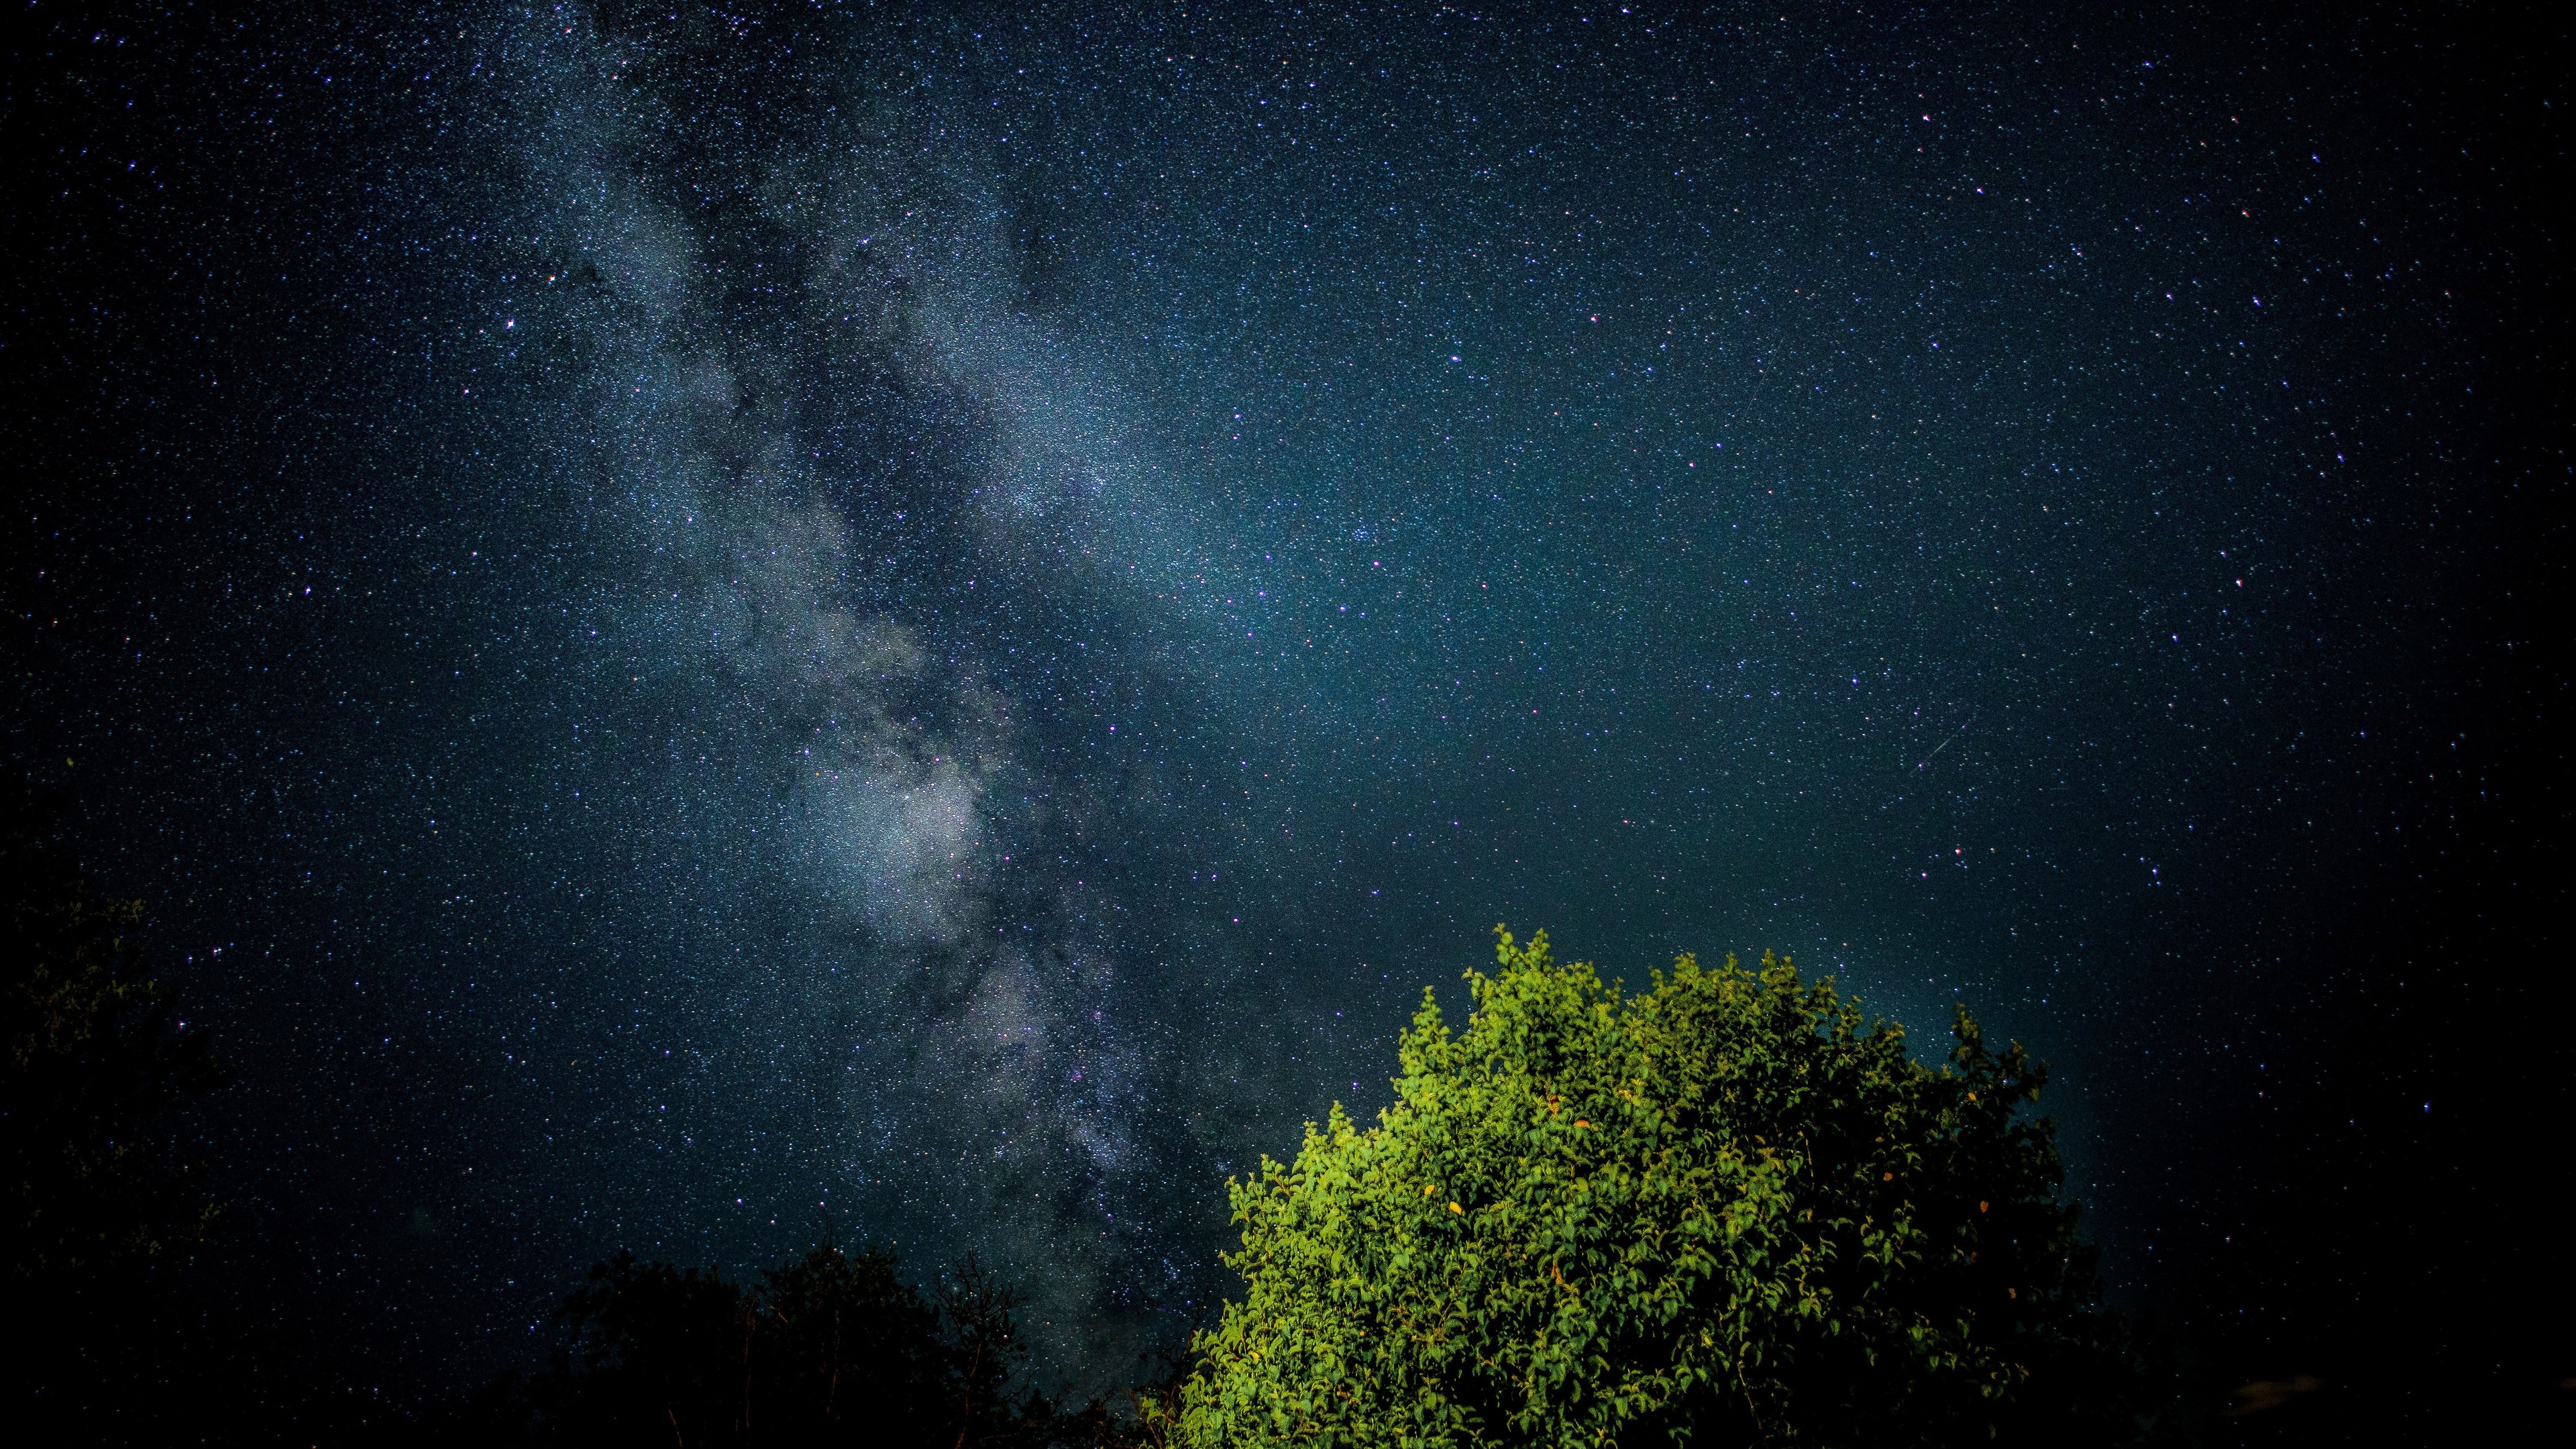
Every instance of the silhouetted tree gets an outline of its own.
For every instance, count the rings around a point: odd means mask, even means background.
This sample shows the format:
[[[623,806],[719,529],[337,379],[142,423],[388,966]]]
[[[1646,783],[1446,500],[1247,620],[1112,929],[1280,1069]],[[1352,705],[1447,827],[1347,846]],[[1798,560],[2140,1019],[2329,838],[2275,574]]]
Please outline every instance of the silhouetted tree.
[[[738,1287],[713,1275],[657,1263],[638,1264],[629,1252],[594,1267],[588,1280],[554,1315],[573,1335],[547,1384],[547,1407],[565,1438],[578,1443],[671,1443],[709,1445],[740,1442],[747,1432],[754,1304]]]
[[[1110,1418],[1098,1404],[1072,1414],[1017,1383],[1024,1351],[1015,1331],[1016,1296],[971,1256],[929,1295],[902,1278],[896,1258],[876,1250],[850,1254],[827,1242],[796,1262],[765,1271],[757,1288],[745,1289],[712,1275],[621,1255],[596,1267],[555,1316],[571,1338],[532,1390],[543,1439],[563,1444],[782,1445],[886,1446],[890,1449],[1103,1449],[1116,1442]]]
[[[0,795],[0,1086],[0,1224],[17,1345],[10,1356],[0,1420],[54,1442],[156,1442],[206,1398],[200,1339],[171,1292],[218,1212],[203,1187],[203,1165],[182,1147],[177,1110],[223,1080],[201,1033],[184,1030],[170,988],[149,976],[138,937],[143,903],[108,897],[84,878],[55,834],[51,804],[23,786]]]
[[[8,1276],[21,1283],[133,1263],[200,1237],[217,1212],[199,1190],[200,1165],[178,1150],[170,1113],[223,1080],[211,1053],[174,1018],[172,992],[145,972],[137,938],[143,903],[102,896],[49,839],[48,811],[24,789],[11,796],[0,835],[0,951],[0,1216],[5,1218]]]
[[[834,1430],[864,1423],[881,1443],[928,1443],[938,1418],[944,1351],[938,1314],[917,1290],[900,1279],[894,1257],[874,1250],[851,1255],[827,1243],[798,1262],[764,1272],[758,1307],[760,1421],[766,1430],[820,1443]]]

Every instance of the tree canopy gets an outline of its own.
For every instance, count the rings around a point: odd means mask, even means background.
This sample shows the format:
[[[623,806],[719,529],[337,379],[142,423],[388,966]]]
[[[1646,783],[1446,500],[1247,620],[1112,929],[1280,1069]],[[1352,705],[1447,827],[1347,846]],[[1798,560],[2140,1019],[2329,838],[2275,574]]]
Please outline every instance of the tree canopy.
[[[1707,969],[1687,954],[1635,995],[1553,955],[1543,932],[1523,946],[1498,927],[1497,971],[1468,974],[1475,1005],[1462,1032],[1449,1030],[1429,992],[1401,1044],[1396,1104],[1362,1129],[1336,1103],[1288,1166],[1265,1158],[1256,1176],[1229,1184],[1245,1293],[1194,1344],[1197,1369],[1156,1415],[1187,1445],[1433,1446],[1491,1444],[2102,1442],[2119,1425],[2117,1325],[2095,1309],[2093,1256],[2079,1238],[2049,1121],[2027,1116],[2046,1074],[2017,1044],[1996,1053],[1962,1007],[1944,1066],[1915,1061],[1902,1026],[1866,1018],[1826,980],[1806,981],[1786,958]]]

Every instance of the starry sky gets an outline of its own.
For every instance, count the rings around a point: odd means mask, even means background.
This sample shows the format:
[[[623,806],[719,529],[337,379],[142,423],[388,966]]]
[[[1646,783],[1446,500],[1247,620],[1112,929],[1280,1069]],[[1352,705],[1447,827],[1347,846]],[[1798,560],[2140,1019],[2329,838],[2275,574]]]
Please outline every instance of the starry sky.
[[[198,1126],[278,1292],[399,1372],[509,1364],[586,1264],[619,1248],[743,1273],[837,1231],[931,1267],[972,1249],[1021,1284],[1047,1371],[1096,1378],[1175,1338],[1221,1291],[1222,1184],[1333,1102],[1384,1105],[1396,1027],[1512,923],[1635,982],[1676,953],[1783,950],[1935,1039],[1956,1000],[2056,1064],[2053,1106],[2116,1293],[2160,1302],[2279,1197],[2320,1190],[2275,1149],[2348,1117],[2345,1191],[2441,1110],[2442,1056],[2409,1034],[2436,1000],[2527,1021],[2559,968],[2500,914],[2539,890],[2564,814],[2536,759],[2566,711],[2553,631],[2567,474],[2562,262],[2540,184],[2564,160],[2564,78],[2498,55],[2514,12],[2345,8],[2297,22],[2230,5],[2109,16],[1872,7],[708,7],[675,3],[78,11],[39,3],[5,103],[29,164],[11,184],[8,654],[11,751],[78,806],[65,826],[93,875],[151,901],[155,951],[239,1076]],[[2508,969],[2405,954],[2481,923]]]

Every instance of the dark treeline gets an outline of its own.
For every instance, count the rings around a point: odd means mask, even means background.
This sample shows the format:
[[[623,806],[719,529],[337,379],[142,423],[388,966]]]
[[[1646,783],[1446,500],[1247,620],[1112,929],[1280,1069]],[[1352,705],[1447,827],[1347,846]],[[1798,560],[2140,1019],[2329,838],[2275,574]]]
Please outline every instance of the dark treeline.
[[[473,1407],[474,1429],[549,1443],[824,1444],[939,1445],[1022,1449],[1111,1443],[1113,1418],[1096,1402],[1070,1413],[1017,1381],[1022,1352],[1013,1321],[1014,1295],[970,1258],[927,1295],[903,1276],[896,1258],[874,1250],[851,1253],[827,1243],[796,1262],[767,1270],[753,1287],[625,1254],[598,1266],[555,1315],[568,1337],[549,1369],[524,1385],[505,1382]]]
[[[39,1308],[49,1330],[13,1351],[6,1422],[45,1429],[45,1442],[98,1444],[521,1445],[843,1445],[911,1449],[1108,1449],[1135,1439],[1135,1420],[1096,1400],[1073,1409],[1026,1385],[1010,1290],[970,1260],[924,1291],[890,1254],[823,1245],[743,1286],[706,1271],[621,1255],[598,1265],[552,1316],[553,1342],[543,1367],[437,1395],[389,1399],[365,1369],[294,1326],[244,1333],[261,1315],[204,1300],[209,1285],[232,1277],[190,1260],[121,1264],[12,1284],[23,1305]]]
[[[51,845],[49,802],[14,793],[0,827],[0,922],[8,952],[0,988],[0,1193],[6,1193],[7,1274],[18,1343],[5,1357],[9,1393],[0,1422],[44,1431],[40,1442],[117,1444],[846,1445],[1024,1449],[1117,1444],[1121,1419],[1098,1401],[1070,1410],[1026,1384],[1013,1292],[971,1257],[922,1286],[891,1253],[841,1248],[827,1220],[820,1245],[743,1286],[701,1269],[619,1256],[595,1266],[552,1315],[548,1362],[483,1386],[451,1385],[448,1397],[393,1402],[327,1335],[257,1289],[256,1255],[213,1200],[173,1111],[222,1086],[229,1076],[146,965],[142,902],[105,896]]]

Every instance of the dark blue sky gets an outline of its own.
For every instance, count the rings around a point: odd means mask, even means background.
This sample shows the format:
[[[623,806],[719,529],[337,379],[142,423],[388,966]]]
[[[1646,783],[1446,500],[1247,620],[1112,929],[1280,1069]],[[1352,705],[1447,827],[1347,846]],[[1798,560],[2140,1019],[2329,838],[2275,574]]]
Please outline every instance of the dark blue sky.
[[[974,1248],[1024,1284],[1052,1366],[1109,1375],[1220,1293],[1221,1183],[1338,1099],[1374,1110],[1417,993],[1486,958],[1498,919],[1635,980],[1676,953],[1783,950],[1930,1034],[1959,999],[2054,1062],[2067,1152],[2120,1293],[2155,1301],[2287,1183],[2264,1134],[2333,1115],[2398,1018],[2396,956],[2519,894],[2557,815],[2527,763],[2563,698],[2546,625],[2566,490],[2561,258],[2534,183],[2563,137],[2564,80],[2477,66],[2493,15],[2259,20],[2233,6],[2096,21],[1853,9],[1011,11],[454,6],[409,13],[59,19],[20,69],[8,106],[46,142],[14,224],[9,351],[42,380],[8,416],[25,566],[11,575],[12,748],[80,803],[72,829],[94,874],[151,899],[158,947],[240,1074],[204,1121],[253,1232],[372,1354],[412,1366],[507,1361],[585,1264],[618,1248],[740,1271],[811,1242],[821,1213],[927,1267]]]

